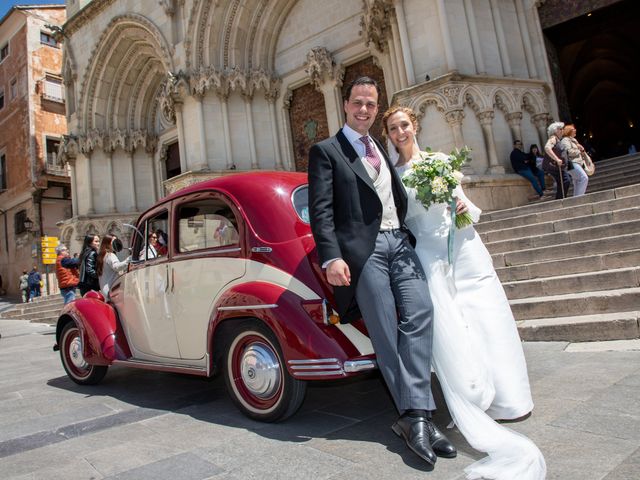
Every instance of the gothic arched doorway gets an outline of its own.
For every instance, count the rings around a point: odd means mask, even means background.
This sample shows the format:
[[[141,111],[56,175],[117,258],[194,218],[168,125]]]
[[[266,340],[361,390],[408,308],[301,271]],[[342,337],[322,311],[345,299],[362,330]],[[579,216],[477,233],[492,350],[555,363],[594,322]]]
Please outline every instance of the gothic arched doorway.
[[[582,141],[590,143],[596,150],[599,159],[626,154],[631,143],[640,148],[640,135],[638,131],[640,120],[640,93],[637,87],[640,82],[640,65],[638,54],[640,50],[640,38],[637,34],[637,21],[640,16],[640,2],[629,0],[617,1],[601,0],[589,3],[596,6],[609,5],[588,11],[586,2],[571,9],[569,4],[555,1],[547,2],[540,8],[540,16],[545,35],[552,45],[548,45],[550,61],[555,80],[561,120],[575,123]]]

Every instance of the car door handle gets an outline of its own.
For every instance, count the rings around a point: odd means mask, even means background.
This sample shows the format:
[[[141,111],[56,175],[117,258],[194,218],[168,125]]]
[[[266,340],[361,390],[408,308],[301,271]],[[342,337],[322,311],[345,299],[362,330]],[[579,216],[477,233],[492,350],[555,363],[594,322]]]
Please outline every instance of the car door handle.
[[[171,293],[175,292],[174,291],[175,277],[175,269],[171,268]]]
[[[169,288],[169,267],[170,266],[166,265],[166,279],[164,292],[167,293],[167,292]]]

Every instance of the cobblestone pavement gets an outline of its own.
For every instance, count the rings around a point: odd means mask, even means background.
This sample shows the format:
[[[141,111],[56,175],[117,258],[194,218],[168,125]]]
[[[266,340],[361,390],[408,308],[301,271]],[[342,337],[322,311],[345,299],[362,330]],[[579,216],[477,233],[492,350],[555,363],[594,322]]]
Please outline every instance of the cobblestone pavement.
[[[225,394],[224,381],[112,367],[102,383],[94,387],[78,387],[65,376],[57,353],[52,351],[53,327],[14,320],[0,320],[0,479],[107,479],[111,480],[296,479],[463,479],[463,468],[483,456],[469,447],[456,429],[447,431],[461,452],[455,460],[439,459],[434,472],[426,472],[420,462],[389,429],[396,415],[379,378],[374,375],[357,381],[311,385],[302,409],[289,421],[279,424],[260,424],[241,416]],[[508,426],[527,435],[540,447],[547,461],[549,479],[609,480],[640,479],[640,341],[599,344],[525,343],[536,409],[529,419]],[[435,421],[444,429],[449,421],[442,399]]]

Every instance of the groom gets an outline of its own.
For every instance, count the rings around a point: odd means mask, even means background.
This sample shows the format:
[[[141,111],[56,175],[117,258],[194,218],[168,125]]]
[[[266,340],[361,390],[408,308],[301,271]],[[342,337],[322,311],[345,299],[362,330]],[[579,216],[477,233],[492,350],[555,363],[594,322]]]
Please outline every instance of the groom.
[[[425,275],[411,244],[416,242],[404,224],[407,206],[406,193],[382,146],[367,134],[378,113],[379,85],[370,77],[359,77],[348,86],[344,103],[346,124],[336,135],[313,146],[309,154],[309,197],[311,225],[318,252],[329,283],[333,285],[338,312],[344,324],[362,315],[370,336],[380,368],[400,415],[392,427],[393,431],[404,439],[409,448],[431,465],[436,462],[436,455],[451,458],[456,456],[456,449],[431,421],[430,411],[435,408],[431,390],[432,307]]]

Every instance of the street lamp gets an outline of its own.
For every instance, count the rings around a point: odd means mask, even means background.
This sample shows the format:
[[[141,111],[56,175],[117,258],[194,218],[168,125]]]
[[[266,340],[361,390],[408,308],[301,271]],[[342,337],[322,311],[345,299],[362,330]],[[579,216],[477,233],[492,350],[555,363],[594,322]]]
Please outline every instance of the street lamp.
[[[26,231],[31,232],[33,228],[34,224],[34,222],[27,217],[23,222],[23,226]]]

